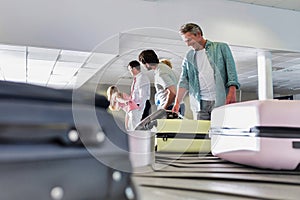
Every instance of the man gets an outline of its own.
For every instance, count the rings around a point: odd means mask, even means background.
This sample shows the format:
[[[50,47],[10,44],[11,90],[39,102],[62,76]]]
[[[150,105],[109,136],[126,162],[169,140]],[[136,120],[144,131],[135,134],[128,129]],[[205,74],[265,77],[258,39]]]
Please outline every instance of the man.
[[[218,42],[212,42],[203,38],[203,34],[201,29],[197,24],[189,23],[181,26],[180,31],[182,38],[186,44],[192,48],[187,54],[183,61],[182,67],[175,104],[172,110],[178,112],[180,103],[184,97],[187,91],[189,92],[191,108],[193,112],[193,118],[195,119],[210,120],[212,108],[236,102],[236,89],[238,89],[240,85],[238,82],[237,74],[235,65],[231,51],[227,44]]]
[[[150,70],[154,70],[154,83],[156,91],[155,98],[155,105],[156,103],[158,109],[164,109],[168,110],[172,109],[175,98],[176,92],[177,79],[175,74],[172,69],[165,64],[164,63],[160,63],[158,57],[154,51],[152,50],[143,50],[139,55],[139,61],[144,65],[146,69]]]
[[[147,75],[146,75],[141,72],[140,63],[136,60],[132,60],[128,65],[128,69],[131,74],[133,77],[133,81],[131,87],[131,100],[135,102],[139,107],[139,109],[127,114],[134,115],[129,117],[129,119],[131,119],[128,123],[128,127],[132,127],[129,129],[134,129],[139,122],[150,114],[151,105],[149,100],[150,98],[150,81]]]

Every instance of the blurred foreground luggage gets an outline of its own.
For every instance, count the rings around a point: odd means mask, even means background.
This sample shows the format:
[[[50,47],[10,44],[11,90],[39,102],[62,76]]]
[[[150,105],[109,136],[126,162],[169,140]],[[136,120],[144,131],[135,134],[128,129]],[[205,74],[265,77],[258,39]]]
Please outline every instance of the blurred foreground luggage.
[[[87,199],[91,200],[108,199],[135,199],[135,192],[130,182],[131,166],[129,159],[127,134],[121,131],[116,124],[114,119],[106,110],[108,103],[105,97],[79,91],[74,95],[71,90],[59,90],[26,84],[0,81],[0,177],[0,199],[7,200],[29,199],[34,200],[80,200]],[[96,107],[92,105],[95,100]]]

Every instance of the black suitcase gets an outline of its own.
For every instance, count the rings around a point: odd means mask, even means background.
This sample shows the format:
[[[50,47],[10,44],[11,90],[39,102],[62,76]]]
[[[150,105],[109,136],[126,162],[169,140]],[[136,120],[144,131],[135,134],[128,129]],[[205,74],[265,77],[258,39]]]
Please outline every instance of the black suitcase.
[[[136,199],[135,191],[130,181],[131,177],[131,165],[129,159],[127,134],[121,131],[110,114],[106,110],[108,103],[105,97],[77,90],[75,96],[72,90],[60,90],[25,84],[0,81],[0,178],[0,200],[23,199],[38,200],[80,200],[117,199]]]

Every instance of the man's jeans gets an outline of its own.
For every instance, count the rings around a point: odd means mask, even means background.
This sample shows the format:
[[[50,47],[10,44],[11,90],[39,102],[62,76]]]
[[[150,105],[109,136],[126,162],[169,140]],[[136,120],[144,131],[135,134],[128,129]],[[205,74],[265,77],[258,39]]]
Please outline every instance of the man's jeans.
[[[198,120],[210,120],[211,118],[211,114],[213,107],[214,109],[215,101],[211,101],[201,100],[200,103],[200,108],[201,110],[196,113],[197,119]]]

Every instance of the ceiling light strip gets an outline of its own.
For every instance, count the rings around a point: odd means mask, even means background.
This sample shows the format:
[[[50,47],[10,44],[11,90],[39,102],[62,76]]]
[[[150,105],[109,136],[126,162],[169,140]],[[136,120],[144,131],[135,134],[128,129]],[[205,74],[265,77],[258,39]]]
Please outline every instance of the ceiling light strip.
[[[55,62],[53,66],[49,77],[48,78],[47,83],[46,81],[46,85],[47,87],[50,80],[52,74],[53,76],[53,73],[55,66],[58,61],[60,57],[60,55],[62,51],[63,50],[60,50],[58,56],[56,58]]]

